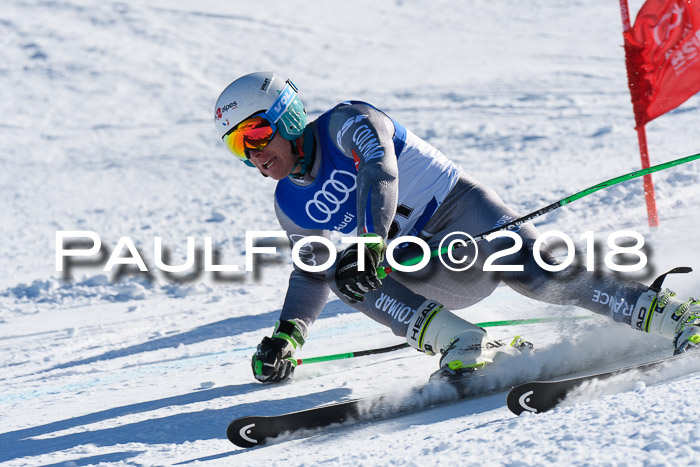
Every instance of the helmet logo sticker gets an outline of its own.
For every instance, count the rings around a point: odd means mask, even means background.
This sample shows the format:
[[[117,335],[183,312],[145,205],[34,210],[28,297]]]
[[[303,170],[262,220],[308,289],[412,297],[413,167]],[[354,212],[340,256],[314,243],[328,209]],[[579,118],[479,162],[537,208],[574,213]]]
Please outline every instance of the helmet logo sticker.
[[[221,108],[221,111],[224,112],[238,108],[238,104],[236,100],[232,102],[225,105]]]
[[[215,116],[215,120],[218,121],[222,119],[223,117],[222,110],[220,107],[216,109]],[[228,126],[229,124],[229,120],[227,119],[221,124],[224,126]]]

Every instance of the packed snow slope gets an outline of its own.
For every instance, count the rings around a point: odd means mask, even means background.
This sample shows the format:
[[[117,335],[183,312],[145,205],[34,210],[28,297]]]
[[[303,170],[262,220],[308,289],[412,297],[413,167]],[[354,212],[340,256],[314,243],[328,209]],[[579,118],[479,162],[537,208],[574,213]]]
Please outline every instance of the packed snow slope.
[[[250,356],[260,339],[271,332],[280,310],[291,265],[289,250],[280,249],[279,262],[217,281],[210,272],[178,283],[154,267],[154,237],[161,237],[174,265],[184,262],[188,236],[201,248],[210,236],[224,263],[245,266],[245,231],[279,230],[272,208],[274,183],[230,157],[213,128],[213,105],[221,90],[236,77],[253,71],[273,70],[294,80],[311,119],[344,99],[372,102],[437,147],[524,214],[607,179],[638,169],[640,165],[625,71],[618,5],[609,1],[405,1],[299,2],[6,0],[0,10],[0,259],[0,462],[4,465],[412,465],[669,464],[696,463],[700,452],[698,385],[700,364],[649,377],[633,375],[572,399],[549,414],[514,417],[504,406],[504,392],[384,421],[322,430],[250,450],[238,450],[225,439],[226,425],[236,416],[283,413],[360,396],[391,392],[399,399],[437,368],[437,359],[406,350],[382,356],[298,367],[293,384],[263,386],[251,377]],[[536,220],[541,231],[560,230],[585,247],[580,235],[591,230],[599,241],[595,259],[601,266],[609,234],[629,229],[643,234],[649,266],[628,276],[646,283],[674,266],[695,266],[695,273],[670,277],[666,283],[682,296],[700,295],[700,163],[695,161],[654,175],[661,226],[649,231],[641,179],[606,189]],[[535,377],[668,355],[669,345],[598,317],[547,324],[492,329],[503,338],[522,333],[541,349],[518,370]],[[401,343],[400,339],[331,296],[300,358]],[[56,269],[56,231],[93,231],[111,253],[122,236],[131,238],[150,267],[150,277],[129,272],[119,281],[97,261],[72,269],[69,282]],[[700,152],[698,96],[647,126],[652,164]],[[501,286],[492,296],[459,314],[475,322],[512,318],[583,316],[587,311],[532,302]]]

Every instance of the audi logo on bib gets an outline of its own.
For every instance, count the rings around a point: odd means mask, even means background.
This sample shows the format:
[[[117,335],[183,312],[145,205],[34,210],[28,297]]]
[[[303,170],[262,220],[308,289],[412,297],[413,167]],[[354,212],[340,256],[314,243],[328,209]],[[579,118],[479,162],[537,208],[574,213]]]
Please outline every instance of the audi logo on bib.
[[[339,211],[341,206],[349,199],[350,195],[357,188],[356,176],[348,171],[340,170],[334,170],[327,181],[325,181],[320,190],[315,193],[313,198],[307,202],[305,207],[308,217],[314,221],[320,223],[325,223],[331,220],[332,216]]]

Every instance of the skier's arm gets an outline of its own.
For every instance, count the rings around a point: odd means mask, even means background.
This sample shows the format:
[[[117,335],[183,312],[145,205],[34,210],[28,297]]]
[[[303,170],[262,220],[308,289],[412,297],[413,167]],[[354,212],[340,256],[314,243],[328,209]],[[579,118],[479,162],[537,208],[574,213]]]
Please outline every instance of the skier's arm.
[[[268,383],[283,381],[291,377],[294,371],[293,354],[302,347],[308,335],[308,329],[321,312],[329,293],[329,288],[325,280],[325,272],[312,273],[304,270],[295,265],[291,274],[285,300],[280,316],[271,337],[264,337],[252,358],[252,369],[255,378],[261,382]],[[304,237],[314,235],[322,236],[328,239],[328,233],[320,230],[311,230],[298,228],[281,210],[275,202],[275,208],[280,224],[287,233],[291,246]],[[318,248],[314,243],[308,243],[300,252],[300,260],[307,265],[325,264],[329,254],[325,247]]]
[[[357,171],[357,214],[358,232],[363,236],[369,236],[374,243],[349,246],[341,254],[336,266],[335,282],[338,289],[350,302],[363,301],[366,291],[378,289],[382,284],[377,274],[377,268],[384,257],[384,252],[397,205],[398,193],[398,167],[393,138],[395,130],[392,120],[381,112],[368,105],[362,104],[339,105],[330,117],[329,126],[330,134],[338,148],[347,156],[354,160]],[[364,256],[365,269],[361,271],[358,260]]]
[[[374,233],[387,240],[396,209],[398,196],[398,165],[393,143],[394,125],[390,118],[373,107],[363,104],[351,104],[338,107],[330,117],[329,126],[330,134],[339,149],[348,157],[354,159],[358,171],[357,182],[357,211],[358,233]]]
[[[302,320],[309,328],[319,315],[329,295],[330,289],[326,282],[324,271],[315,273],[304,271],[295,264],[289,280],[289,284],[280,317],[281,320]],[[287,233],[291,247],[302,238],[309,236],[321,236],[329,239],[328,231],[303,229],[295,225],[282,211],[275,202],[276,213],[281,226]],[[300,258],[303,263],[313,266],[325,263],[330,256],[327,248],[317,243],[307,243],[300,253]]]

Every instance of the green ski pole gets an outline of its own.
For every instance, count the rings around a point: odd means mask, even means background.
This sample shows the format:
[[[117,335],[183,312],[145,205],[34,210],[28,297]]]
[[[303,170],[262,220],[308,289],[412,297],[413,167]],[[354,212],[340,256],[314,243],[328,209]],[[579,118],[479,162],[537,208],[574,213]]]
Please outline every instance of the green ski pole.
[[[409,347],[408,342],[387,347],[351,352],[301,359],[290,359],[298,365],[323,362],[346,359],[391,352],[403,349]],[[562,317],[540,318],[520,319],[493,321],[480,323],[476,323],[477,326],[484,327],[492,327],[513,325],[530,324],[564,321],[579,319],[588,319],[593,317],[593,315],[582,315],[584,316]]]
[[[643,169],[619,176],[585,189],[581,191],[508,223],[473,237],[473,241],[465,242],[452,248],[452,250],[465,247],[472,243],[478,242],[493,233],[506,230],[513,230],[525,223],[593,193],[617,184],[636,178],[695,160],[700,159],[700,154],[695,154]],[[394,270],[388,266],[378,268],[377,272],[380,279],[384,278]],[[420,255],[400,263],[405,266],[409,266],[417,264],[423,259],[423,255]],[[431,252],[431,257],[439,256],[449,251],[450,247],[444,247],[441,249],[437,249]]]

